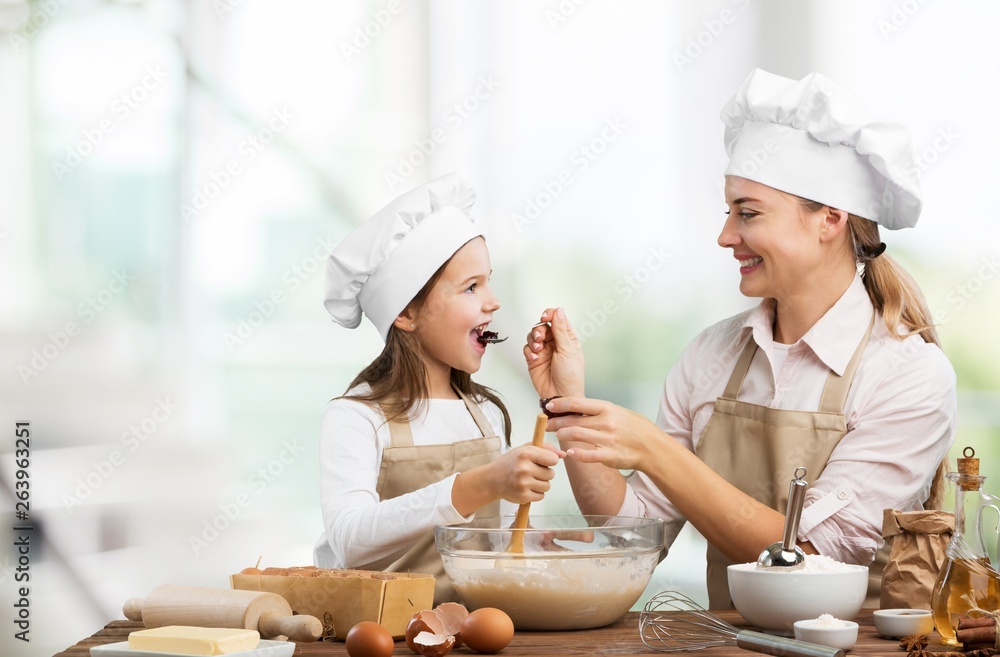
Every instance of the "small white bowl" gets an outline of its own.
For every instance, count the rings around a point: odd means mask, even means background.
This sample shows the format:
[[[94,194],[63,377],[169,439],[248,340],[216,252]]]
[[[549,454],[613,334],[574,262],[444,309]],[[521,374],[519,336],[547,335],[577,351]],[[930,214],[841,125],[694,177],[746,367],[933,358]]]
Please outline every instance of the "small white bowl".
[[[931,610],[921,609],[882,609],[873,611],[873,617],[876,630],[881,635],[892,638],[898,638],[916,634],[930,634],[934,629],[934,622]]]
[[[857,623],[852,621],[840,621],[843,626],[833,626],[822,623],[816,619],[795,621],[793,625],[794,639],[840,649],[847,650],[853,647],[857,641],[859,627]]]

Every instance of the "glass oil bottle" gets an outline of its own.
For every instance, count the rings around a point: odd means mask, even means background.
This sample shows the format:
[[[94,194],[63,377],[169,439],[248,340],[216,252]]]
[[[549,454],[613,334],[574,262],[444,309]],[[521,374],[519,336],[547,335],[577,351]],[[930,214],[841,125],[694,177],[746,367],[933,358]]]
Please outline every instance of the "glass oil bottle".
[[[961,645],[956,636],[958,621],[975,608],[991,611],[1000,609],[1000,574],[991,563],[984,539],[984,512],[990,509],[1000,515],[999,499],[985,492],[984,485],[986,477],[979,475],[979,460],[971,447],[966,447],[958,461],[958,472],[950,472],[946,475],[954,493],[954,507],[955,529],[946,550],[946,561],[935,583],[932,596],[932,611],[936,627],[945,645]]]

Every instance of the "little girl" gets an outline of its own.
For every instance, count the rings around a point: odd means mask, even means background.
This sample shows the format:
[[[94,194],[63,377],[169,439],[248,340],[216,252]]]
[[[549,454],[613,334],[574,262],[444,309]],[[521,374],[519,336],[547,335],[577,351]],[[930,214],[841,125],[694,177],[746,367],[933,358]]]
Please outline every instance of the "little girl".
[[[491,270],[487,247],[470,214],[476,192],[456,174],[448,174],[401,196],[354,231],[335,248],[327,262],[325,306],[337,323],[349,328],[357,328],[364,313],[386,341],[382,353],[355,378],[344,395],[331,401],[322,424],[320,447],[321,499],[325,532],[315,547],[316,566],[427,573],[436,575],[435,604],[456,598],[435,548],[433,530],[438,525],[469,522],[474,516],[500,516],[502,499],[515,504],[538,501],[549,488],[559,456],[555,448],[526,445],[504,452],[499,435],[510,445],[510,420],[505,406],[491,389],[473,382],[470,375],[478,370],[486,347],[478,340],[501,305],[488,286]]]

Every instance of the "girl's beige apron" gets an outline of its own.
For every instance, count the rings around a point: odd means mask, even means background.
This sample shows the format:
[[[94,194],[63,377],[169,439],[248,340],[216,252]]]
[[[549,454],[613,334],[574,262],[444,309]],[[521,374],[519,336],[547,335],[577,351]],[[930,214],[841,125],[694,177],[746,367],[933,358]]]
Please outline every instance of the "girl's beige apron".
[[[847,431],[843,410],[849,390],[862,355],[870,337],[875,316],[841,377],[830,371],[817,412],[776,409],[739,401],[738,394],[758,346],[751,335],[735,366],[732,374],[697,445],[696,454],[715,471],[746,494],[773,509],[786,512],[789,483],[797,466],[804,466],[808,469],[807,480],[814,481],[821,475],[834,449]],[[727,567],[731,562],[714,546],[709,543],[707,551],[707,583],[711,609],[733,608],[728,588]],[[870,567],[868,599],[878,604],[881,575],[887,554],[881,549]],[[743,513],[746,509],[734,508],[723,511],[731,517]]]
[[[390,446],[383,450],[376,490],[381,500],[391,499],[438,482],[450,476],[493,461],[501,455],[501,441],[479,407],[464,394],[457,390],[483,436],[448,444],[414,445],[409,421],[389,422]],[[389,572],[410,572],[435,575],[435,605],[448,601],[456,601],[458,597],[444,572],[443,565],[435,546],[434,533],[432,529],[419,538],[405,554],[388,566],[379,569]],[[477,510],[476,515],[483,517],[500,515],[499,500]]]

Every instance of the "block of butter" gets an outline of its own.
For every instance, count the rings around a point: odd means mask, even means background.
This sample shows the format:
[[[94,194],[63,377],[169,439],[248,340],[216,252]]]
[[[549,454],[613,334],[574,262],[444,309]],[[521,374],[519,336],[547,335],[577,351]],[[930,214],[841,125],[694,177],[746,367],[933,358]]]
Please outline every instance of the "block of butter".
[[[128,638],[128,647],[133,650],[203,656],[223,655],[256,649],[260,641],[259,633],[255,630],[182,626],[166,626],[131,632]]]

